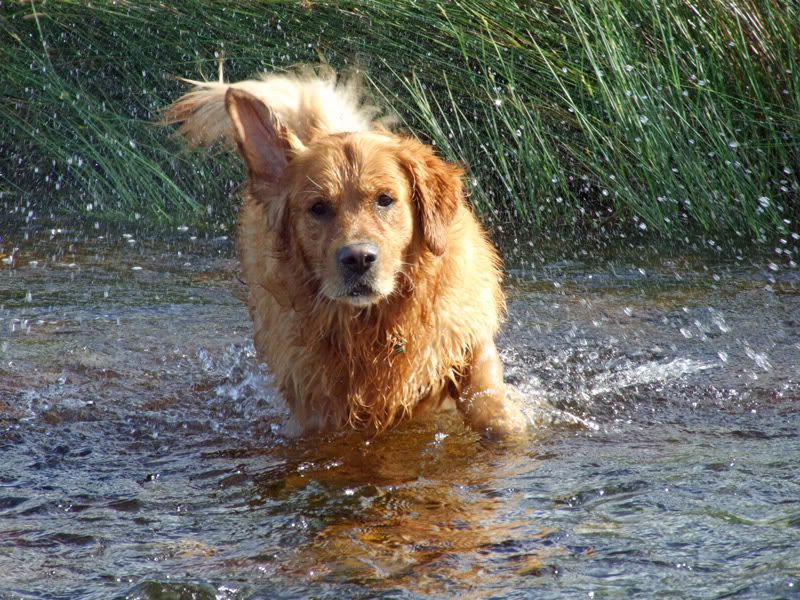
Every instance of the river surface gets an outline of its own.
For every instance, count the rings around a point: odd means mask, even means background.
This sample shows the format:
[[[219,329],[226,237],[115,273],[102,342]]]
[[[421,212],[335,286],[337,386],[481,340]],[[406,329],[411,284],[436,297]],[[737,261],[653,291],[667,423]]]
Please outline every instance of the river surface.
[[[229,239],[194,240],[184,231],[168,242],[111,234],[101,238],[54,230],[0,241],[0,598],[174,599],[495,597],[500,598],[800,598],[800,270],[785,257],[661,255],[634,251],[612,258],[509,258],[509,317],[499,341],[508,378],[531,420],[530,441],[516,445],[486,444],[453,420],[405,426],[375,439],[352,434],[293,441],[281,434],[286,410],[253,354],[247,313],[237,298],[236,266]]]

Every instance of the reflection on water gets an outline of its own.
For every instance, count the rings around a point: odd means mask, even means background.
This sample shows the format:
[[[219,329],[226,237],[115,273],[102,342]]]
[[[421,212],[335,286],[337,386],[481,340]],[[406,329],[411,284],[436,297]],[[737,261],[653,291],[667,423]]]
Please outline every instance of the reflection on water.
[[[307,543],[298,549],[288,568],[297,576],[319,581],[361,582],[375,590],[403,588],[424,594],[473,587],[481,574],[485,590],[493,576],[500,583],[505,567],[498,569],[491,559],[494,550],[505,547],[520,570],[542,568],[542,556],[552,554],[552,549],[541,544],[549,532],[538,530],[533,511],[524,510],[513,516],[504,514],[504,501],[491,487],[498,472],[509,476],[529,471],[535,466],[536,458],[512,453],[510,465],[501,451],[481,448],[473,436],[452,423],[458,435],[414,426],[374,440],[354,440],[352,436],[334,438],[314,451],[313,460],[294,462],[278,477],[272,472],[255,477],[257,501],[265,506],[278,502],[280,509],[294,512],[297,498],[306,506],[303,526],[309,530]]]
[[[269,374],[254,361],[245,309],[236,299],[235,264],[228,239],[143,242],[131,236],[89,240],[57,234],[0,243],[0,551],[0,596],[31,598],[241,598],[473,596],[524,597],[798,596],[800,570],[797,563],[799,422],[800,278],[794,269],[755,259],[714,262],[705,257],[638,258],[585,262],[546,262],[509,271],[510,315],[500,341],[508,378],[533,424],[527,445],[486,445],[451,415],[405,426],[375,439],[355,434],[291,441],[281,435],[285,409],[271,388]]]

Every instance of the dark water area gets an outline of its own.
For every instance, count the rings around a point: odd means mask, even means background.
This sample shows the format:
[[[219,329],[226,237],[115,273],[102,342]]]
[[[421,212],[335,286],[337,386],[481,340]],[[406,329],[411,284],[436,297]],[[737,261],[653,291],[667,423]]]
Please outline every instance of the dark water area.
[[[360,598],[473,597],[533,598],[800,598],[800,270],[774,256],[625,255],[564,259],[508,253],[509,317],[499,341],[508,379],[531,421],[529,442],[515,445],[486,444],[454,420],[408,425],[374,439],[351,433],[307,440],[289,440],[281,433],[287,410],[253,355],[247,311],[237,299],[236,264],[229,239],[199,240],[182,230],[169,241],[140,240],[132,235],[89,236],[55,231],[0,242],[0,598]]]

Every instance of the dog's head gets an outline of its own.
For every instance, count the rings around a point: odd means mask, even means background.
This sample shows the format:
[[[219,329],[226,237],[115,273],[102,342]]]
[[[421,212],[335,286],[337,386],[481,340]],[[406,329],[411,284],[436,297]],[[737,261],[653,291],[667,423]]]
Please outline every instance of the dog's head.
[[[446,251],[449,227],[462,200],[461,169],[438,158],[430,148],[414,140],[380,132],[323,134],[304,145],[261,101],[241,90],[229,89],[226,96],[226,106],[232,123],[239,152],[247,166],[251,194],[266,203],[267,226],[280,230],[325,298],[357,306],[367,306],[387,298],[395,291],[400,280],[425,252],[439,257]]]

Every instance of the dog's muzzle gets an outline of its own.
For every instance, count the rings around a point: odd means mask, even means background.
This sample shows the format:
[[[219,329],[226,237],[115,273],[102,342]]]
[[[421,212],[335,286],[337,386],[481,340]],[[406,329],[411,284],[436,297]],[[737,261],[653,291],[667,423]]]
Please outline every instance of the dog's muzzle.
[[[346,295],[352,298],[367,297],[374,295],[376,291],[373,286],[374,276],[379,258],[379,250],[376,245],[366,242],[344,245],[336,251],[336,258],[341,275],[348,290]]]

